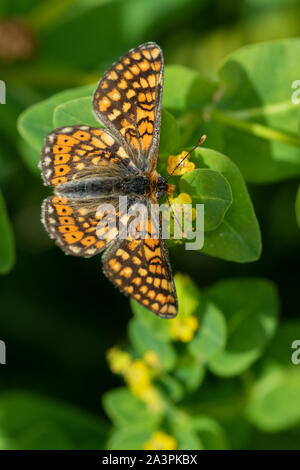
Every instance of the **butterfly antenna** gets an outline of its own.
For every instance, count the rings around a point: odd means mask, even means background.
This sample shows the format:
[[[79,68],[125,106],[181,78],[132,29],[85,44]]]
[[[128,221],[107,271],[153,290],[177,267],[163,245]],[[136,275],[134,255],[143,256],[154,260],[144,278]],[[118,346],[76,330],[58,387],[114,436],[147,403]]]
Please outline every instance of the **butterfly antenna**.
[[[168,176],[167,180],[167,182],[172,175],[173,175],[176,170],[190,154],[203,143],[204,143],[207,137],[204,133],[195,146],[187,153],[175,167],[170,175]]]

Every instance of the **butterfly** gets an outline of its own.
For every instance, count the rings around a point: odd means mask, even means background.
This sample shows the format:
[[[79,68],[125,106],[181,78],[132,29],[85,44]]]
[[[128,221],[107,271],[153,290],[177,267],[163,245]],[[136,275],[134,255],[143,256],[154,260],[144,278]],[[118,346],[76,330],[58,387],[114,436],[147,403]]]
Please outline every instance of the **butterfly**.
[[[104,273],[120,291],[129,296],[162,318],[171,318],[176,316],[178,308],[176,292],[166,242],[161,236],[162,224],[160,216],[158,227],[152,227],[153,219],[147,219],[147,237],[133,238],[129,233],[125,238],[118,237],[118,229],[114,234],[105,232],[105,224],[101,227],[104,217],[97,209],[100,203],[108,203],[114,205],[119,228],[123,222],[119,205],[119,196],[127,196],[127,210],[137,202],[149,209],[152,204],[158,204],[157,199],[172,190],[166,179],[156,172],[160,134],[161,106],[164,74],[163,55],[159,46],[151,41],[128,52],[107,71],[99,83],[93,97],[93,108],[95,115],[104,128],[79,125],[59,128],[47,135],[41,157],[40,166],[44,183],[55,188],[55,194],[44,201],[42,209],[42,220],[50,235],[65,253],[83,257],[90,257],[104,252],[102,257]]]

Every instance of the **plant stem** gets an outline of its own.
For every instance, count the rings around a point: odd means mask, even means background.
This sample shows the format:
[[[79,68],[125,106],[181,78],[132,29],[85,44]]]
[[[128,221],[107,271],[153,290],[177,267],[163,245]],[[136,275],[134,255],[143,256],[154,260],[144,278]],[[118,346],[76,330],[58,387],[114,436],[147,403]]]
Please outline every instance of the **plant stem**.
[[[269,127],[259,123],[247,121],[235,118],[228,112],[220,111],[213,108],[210,112],[210,120],[218,122],[251,134],[257,137],[272,141],[276,141],[285,143],[293,146],[300,147],[300,138],[292,134],[280,131]]]

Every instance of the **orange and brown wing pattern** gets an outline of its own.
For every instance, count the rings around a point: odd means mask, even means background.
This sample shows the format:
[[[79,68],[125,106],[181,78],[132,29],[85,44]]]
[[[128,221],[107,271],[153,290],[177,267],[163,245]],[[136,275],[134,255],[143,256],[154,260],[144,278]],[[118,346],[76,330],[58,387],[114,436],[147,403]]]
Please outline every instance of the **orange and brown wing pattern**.
[[[163,57],[161,49],[154,42],[149,42],[131,51],[114,64],[105,74],[100,82],[94,95],[94,100],[93,104],[95,113],[98,118],[110,131],[114,135],[119,138],[124,147],[131,153],[133,160],[138,168],[147,171],[155,170],[158,151],[161,114],[161,104],[163,81]]]
[[[118,288],[125,294],[137,301],[160,317],[165,318],[171,318],[177,315],[177,298],[166,244],[164,240],[158,237],[151,238],[153,231],[150,227],[151,222],[148,222],[148,238],[142,239],[132,239],[129,235],[126,239],[113,243],[103,255],[103,268],[106,275],[114,284]]]
[[[56,240],[57,245],[66,253],[76,256],[86,257],[90,257],[100,253],[107,248],[108,244],[117,236],[118,232],[113,226],[110,227],[105,220],[106,213],[100,214],[97,210],[99,206],[99,201],[91,200],[87,200],[81,201],[55,195],[48,198],[44,201],[42,211],[42,220],[51,237]],[[102,199],[102,203],[107,202],[115,206],[116,222],[118,222],[119,213],[117,206],[117,200],[110,198],[106,200]]]
[[[51,186],[57,186],[72,180],[82,178],[86,176],[101,174],[101,176],[108,176],[123,175],[125,170],[132,171],[136,170],[123,146],[106,130],[82,125],[59,128],[50,133],[46,138],[45,146],[42,151],[41,162],[40,164],[44,183]]]

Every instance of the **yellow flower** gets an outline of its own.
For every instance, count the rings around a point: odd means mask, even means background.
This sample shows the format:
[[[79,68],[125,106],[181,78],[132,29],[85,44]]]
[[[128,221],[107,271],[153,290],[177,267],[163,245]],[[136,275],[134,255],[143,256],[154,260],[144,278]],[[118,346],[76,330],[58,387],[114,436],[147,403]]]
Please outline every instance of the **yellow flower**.
[[[185,193],[180,193],[177,198],[179,202],[181,205],[186,204],[190,204],[192,203],[192,199],[189,194]]]
[[[109,366],[112,372],[115,373],[124,374],[131,362],[131,357],[129,353],[120,350],[119,346],[114,346],[108,350],[106,355]]]
[[[184,342],[188,342],[192,340],[196,331],[198,327],[198,321],[196,317],[191,315],[184,317],[180,317],[178,316],[170,322],[170,332],[174,339]]]
[[[152,434],[152,435],[148,441],[144,444],[144,449],[147,450],[176,450],[177,448],[177,443],[176,439],[172,436],[169,435],[162,431],[157,431]]]
[[[187,157],[184,161],[183,159],[188,153],[187,151],[183,151],[182,153],[176,156],[169,156],[168,161],[168,166],[167,170],[169,174],[177,175],[182,175],[191,171],[195,169],[195,165],[194,163],[189,161],[189,157]],[[178,164],[182,161],[180,165]],[[175,167],[179,165],[177,168]]]
[[[163,403],[158,392],[151,382],[151,377],[156,371],[160,369],[160,362],[158,356],[152,351],[148,351],[144,356],[144,360],[140,359],[133,360],[129,353],[120,350],[119,346],[115,346],[107,351],[107,360],[112,371],[112,372],[122,374],[131,392],[147,404],[150,409],[155,412],[161,412],[163,408]]]
[[[195,220],[196,216],[196,209],[191,206],[192,202],[192,199],[190,195],[186,193],[181,193],[175,198],[169,198],[172,210],[170,216],[168,212],[163,213],[163,218],[166,220],[170,220],[169,218],[171,215],[171,220],[174,220],[174,215],[175,213],[175,218],[179,223],[180,217],[180,213],[182,214],[182,218],[183,238],[188,238],[188,234],[183,230],[185,230],[184,219],[184,215],[188,215],[191,210],[191,221]],[[184,214],[181,212],[177,213],[175,205],[181,206],[180,210],[183,211],[183,207],[185,204],[184,210]]]
[[[169,198],[171,206],[177,205],[182,206],[185,204],[191,204],[192,202],[192,200],[188,193],[181,193],[175,198]],[[172,207],[172,208],[175,213],[176,209],[176,208]],[[172,211],[171,214],[173,215]]]
[[[139,391],[139,398],[145,402],[148,406],[149,409],[155,412],[160,412],[162,411],[164,406],[159,394],[154,386],[150,385],[150,386],[144,389]]]
[[[151,410],[155,412],[160,412],[163,408],[163,403],[157,391],[153,385],[151,381],[151,374],[152,372],[147,365],[146,362],[140,359],[138,359],[133,361],[127,369],[124,375],[124,378],[131,392],[136,396],[146,403]],[[152,359],[150,353],[150,358],[153,360],[155,353],[152,353]],[[148,355],[149,358],[149,352]]]
[[[145,361],[148,365],[154,369],[155,369],[159,370],[161,367],[160,361],[158,355],[153,351],[147,351],[143,356]]]
[[[140,359],[135,359],[137,360],[132,361],[128,368],[126,370],[124,376],[126,382],[134,395],[139,396],[143,393],[144,389],[149,388],[151,384],[150,375],[150,371],[147,365],[144,361]]]

